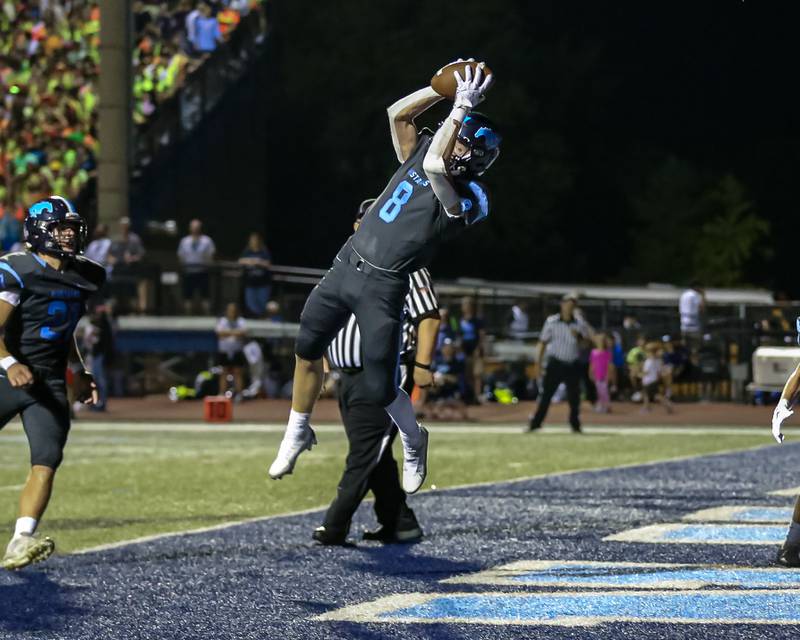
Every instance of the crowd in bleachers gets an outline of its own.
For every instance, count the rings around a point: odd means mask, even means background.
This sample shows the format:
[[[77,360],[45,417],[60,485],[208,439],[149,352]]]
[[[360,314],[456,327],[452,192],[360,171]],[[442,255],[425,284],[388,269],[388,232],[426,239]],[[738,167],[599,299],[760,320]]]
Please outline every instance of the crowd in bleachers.
[[[0,90],[3,99],[0,105],[0,248],[7,250],[20,240],[20,221],[24,214],[24,205],[54,192],[74,199],[88,182],[94,169],[97,149],[97,81],[99,69],[99,10],[96,2],[71,2],[67,0],[14,1],[0,1]]]
[[[97,148],[100,11],[98,2],[86,0],[0,0],[0,199],[0,250],[7,251],[19,242],[25,205],[53,193],[75,200],[95,173]],[[186,74],[199,65],[221,43],[234,37],[242,17],[255,12],[263,22],[263,0],[140,0],[133,3],[135,33],[133,59],[134,122],[142,125],[157,109],[160,102],[170,97],[181,84]]]

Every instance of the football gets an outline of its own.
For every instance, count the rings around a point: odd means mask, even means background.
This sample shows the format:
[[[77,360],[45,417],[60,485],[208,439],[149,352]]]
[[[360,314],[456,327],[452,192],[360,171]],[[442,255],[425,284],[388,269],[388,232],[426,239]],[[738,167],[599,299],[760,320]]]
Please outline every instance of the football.
[[[431,79],[431,87],[439,94],[450,99],[455,99],[456,83],[454,72],[458,71],[461,77],[465,78],[465,70],[468,65],[472,67],[474,74],[479,62],[473,61],[457,61],[449,64],[440,69]],[[483,69],[484,77],[493,72],[486,64]]]

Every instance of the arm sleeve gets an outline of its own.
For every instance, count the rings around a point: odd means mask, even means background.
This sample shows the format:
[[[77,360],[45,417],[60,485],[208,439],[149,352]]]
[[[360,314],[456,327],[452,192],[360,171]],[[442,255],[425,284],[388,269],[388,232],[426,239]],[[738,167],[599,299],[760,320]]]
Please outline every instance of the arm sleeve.
[[[22,290],[24,287],[23,281],[17,272],[9,265],[7,260],[0,260],[0,299],[9,304],[15,307],[19,304]]]
[[[405,304],[409,319],[416,325],[423,319],[427,317],[439,317],[439,303],[433,285],[430,274],[427,268],[423,268],[413,272],[410,276],[410,288],[406,298]]]
[[[451,179],[447,166],[446,159],[450,156],[462,123],[467,114],[466,108],[454,108],[436,132],[424,159],[423,169],[430,182],[435,195],[441,203],[448,215],[455,217],[461,217],[463,213],[461,199]]]
[[[410,141],[401,140],[404,133],[410,138],[412,134],[413,122],[416,117],[429,108],[444,98],[438,94],[430,87],[426,87],[400,99],[388,107],[387,111],[390,122],[390,130],[394,149],[399,162],[402,163],[408,158],[404,149],[404,141],[410,148],[414,148]]]

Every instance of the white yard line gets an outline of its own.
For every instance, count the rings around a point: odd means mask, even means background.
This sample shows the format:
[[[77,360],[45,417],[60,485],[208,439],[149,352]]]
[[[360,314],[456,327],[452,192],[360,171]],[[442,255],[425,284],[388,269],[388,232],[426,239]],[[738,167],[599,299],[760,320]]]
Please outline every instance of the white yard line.
[[[121,431],[151,433],[283,433],[286,425],[274,423],[259,423],[209,424],[193,422],[157,423],[127,422],[74,422],[72,429],[72,433],[113,432]],[[584,427],[585,435],[707,435],[751,435],[764,436],[766,442],[771,436],[768,425],[763,427],[747,427],[725,426],[715,427],[696,425],[685,426],[665,425],[639,426],[589,425]],[[435,424],[425,426],[434,433],[465,435],[494,433],[499,434],[523,434],[523,427],[519,424]],[[542,430],[530,436],[533,438],[570,433],[568,425],[557,424],[552,426],[548,425]],[[343,433],[343,426],[336,424],[323,424],[314,426],[314,430],[324,433]],[[8,431],[21,431],[21,423],[9,425]],[[800,434],[800,430],[790,428],[784,431],[790,436],[794,433]]]
[[[0,492],[9,491],[14,491],[22,489],[25,485],[23,484],[16,484],[18,485],[14,485],[0,486]]]

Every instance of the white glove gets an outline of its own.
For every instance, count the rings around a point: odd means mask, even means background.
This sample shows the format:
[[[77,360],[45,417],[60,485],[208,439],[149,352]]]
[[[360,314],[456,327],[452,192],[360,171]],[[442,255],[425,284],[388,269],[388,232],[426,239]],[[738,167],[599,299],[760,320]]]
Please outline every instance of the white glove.
[[[781,424],[795,412],[789,408],[788,400],[784,399],[781,399],[775,409],[773,414],[772,423],[772,432],[773,436],[778,443],[782,443],[784,436],[781,431]]]
[[[463,80],[457,70],[454,73],[457,85],[454,104],[454,108],[464,108],[469,111],[479,104],[485,99],[485,95],[492,83],[492,74],[487,75],[484,79],[483,74],[484,63],[479,63],[474,75],[471,66],[465,67],[465,77]]]

